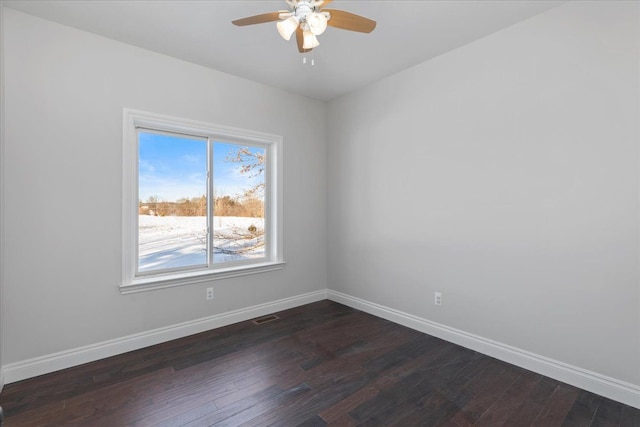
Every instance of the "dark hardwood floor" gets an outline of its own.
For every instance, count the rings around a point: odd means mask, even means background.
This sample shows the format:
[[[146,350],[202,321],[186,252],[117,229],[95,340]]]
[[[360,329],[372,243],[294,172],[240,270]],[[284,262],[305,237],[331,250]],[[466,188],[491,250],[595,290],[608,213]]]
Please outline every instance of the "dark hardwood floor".
[[[211,425],[346,426],[354,425],[443,426],[640,426],[640,410],[616,402],[330,301],[323,301],[278,313],[279,319],[258,325],[248,321],[5,386],[0,398],[6,417],[5,426],[207,426]]]

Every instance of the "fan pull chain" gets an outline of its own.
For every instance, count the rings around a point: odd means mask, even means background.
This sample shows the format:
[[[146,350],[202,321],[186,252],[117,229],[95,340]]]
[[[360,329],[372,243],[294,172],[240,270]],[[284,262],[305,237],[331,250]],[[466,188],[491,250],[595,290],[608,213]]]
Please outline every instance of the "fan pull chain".
[[[312,54],[311,61],[310,60],[311,66],[313,66],[315,65],[315,56],[316,55]],[[307,63],[307,57],[305,54],[302,58],[302,63],[306,65]]]

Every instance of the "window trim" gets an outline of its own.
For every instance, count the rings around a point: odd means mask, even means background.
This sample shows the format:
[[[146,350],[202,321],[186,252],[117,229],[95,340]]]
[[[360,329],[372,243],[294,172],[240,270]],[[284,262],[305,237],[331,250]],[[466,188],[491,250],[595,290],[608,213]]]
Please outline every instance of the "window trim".
[[[122,281],[119,287],[122,294],[146,291],[241,276],[282,269],[284,265],[283,244],[283,199],[282,136],[219,125],[215,124],[125,108],[123,112],[123,158],[122,261]],[[146,274],[136,276],[137,264],[136,256],[138,211],[138,153],[137,132],[138,128],[212,138],[232,143],[265,145],[267,151],[268,173],[265,177],[266,188],[265,207],[265,236],[267,261],[262,258],[256,262],[224,263],[218,268],[213,268],[167,272],[159,274]]]

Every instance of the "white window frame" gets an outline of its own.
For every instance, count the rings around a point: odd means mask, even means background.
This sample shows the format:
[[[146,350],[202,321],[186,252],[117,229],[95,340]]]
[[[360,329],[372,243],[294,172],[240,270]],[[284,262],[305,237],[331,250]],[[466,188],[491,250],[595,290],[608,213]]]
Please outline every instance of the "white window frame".
[[[191,284],[282,269],[285,265],[283,254],[283,203],[282,136],[252,131],[125,108],[123,112],[123,186],[122,282],[119,289],[124,294]],[[154,131],[183,134],[213,139],[217,141],[258,146],[263,146],[267,150],[265,174],[266,191],[265,196],[265,257],[255,261],[231,262],[217,264],[213,263],[205,269],[164,272],[153,274],[146,273],[137,275],[138,233],[138,128]]]

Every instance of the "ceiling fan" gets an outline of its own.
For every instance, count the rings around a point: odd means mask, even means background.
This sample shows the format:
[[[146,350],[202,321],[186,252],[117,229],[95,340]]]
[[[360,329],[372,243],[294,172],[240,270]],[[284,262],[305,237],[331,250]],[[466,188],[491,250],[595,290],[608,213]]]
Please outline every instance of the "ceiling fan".
[[[328,26],[357,32],[370,33],[376,26],[376,22],[367,18],[341,10],[321,8],[333,0],[286,0],[290,10],[282,10],[239,19],[232,21],[233,25],[242,26],[277,21],[276,27],[279,33],[285,40],[289,40],[295,31],[299,53],[307,53],[320,44],[316,37],[324,32]]]

